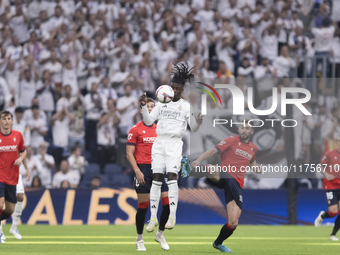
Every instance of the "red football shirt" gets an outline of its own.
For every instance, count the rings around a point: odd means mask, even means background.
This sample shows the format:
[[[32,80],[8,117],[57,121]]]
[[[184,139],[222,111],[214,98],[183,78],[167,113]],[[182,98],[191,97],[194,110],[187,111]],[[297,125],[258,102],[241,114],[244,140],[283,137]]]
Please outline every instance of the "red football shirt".
[[[257,147],[251,142],[247,143],[240,141],[239,136],[232,136],[227,138],[214,147],[219,151],[221,160],[221,167],[223,171],[231,175],[240,185],[243,189],[244,182],[244,178],[248,165],[256,159]]]
[[[9,135],[3,135],[0,131],[0,182],[10,185],[17,185],[19,176],[19,167],[14,165],[15,160],[19,158],[19,152],[23,152],[25,149],[24,140],[22,134],[18,131],[12,130]]]
[[[153,124],[149,126],[145,125],[143,121],[141,121],[135,125],[131,128],[128,134],[127,141],[127,145],[131,145],[135,146],[135,157],[137,164],[151,164],[151,154],[152,146],[157,136],[156,133],[156,124]]]
[[[340,189],[340,154],[338,151],[338,149],[334,149],[327,152],[323,157],[321,161],[321,164],[327,164],[326,171],[328,173],[334,176],[335,177],[332,181],[328,181],[325,177],[324,180],[324,189],[327,190],[336,189]]]

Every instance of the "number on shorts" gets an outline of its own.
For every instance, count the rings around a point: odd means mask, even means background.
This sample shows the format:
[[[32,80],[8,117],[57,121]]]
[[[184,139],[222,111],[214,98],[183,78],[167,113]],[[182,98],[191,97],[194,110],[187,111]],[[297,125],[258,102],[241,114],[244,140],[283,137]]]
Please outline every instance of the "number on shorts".
[[[333,192],[326,192],[327,200],[332,200],[333,198]]]

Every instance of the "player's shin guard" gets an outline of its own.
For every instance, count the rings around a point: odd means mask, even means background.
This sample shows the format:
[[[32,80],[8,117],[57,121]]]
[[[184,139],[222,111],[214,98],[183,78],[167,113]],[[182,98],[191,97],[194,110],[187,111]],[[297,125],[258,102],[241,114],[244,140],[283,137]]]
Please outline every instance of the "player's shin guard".
[[[167,182],[168,186],[169,201],[170,207],[170,217],[175,220],[176,220],[176,215],[178,200],[178,192],[179,194],[178,184],[177,180],[171,180]]]
[[[15,208],[12,218],[13,218],[12,227],[14,229],[18,228],[17,227],[17,225],[22,213],[23,202],[17,202],[15,206]]]
[[[335,224],[331,235],[334,235],[335,236],[339,230],[340,228],[340,210],[339,213],[335,221]]]
[[[338,214],[336,213],[331,212],[327,211],[325,212],[321,215],[322,220],[323,219],[328,218],[332,218],[336,216]]]
[[[159,229],[160,231],[164,231],[165,227],[165,225],[169,217],[170,212],[169,205],[169,199],[168,197],[164,197],[162,200],[163,208],[163,210],[161,214],[160,219]]]
[[[157,218],[158,207],[161,194],[161,190],[162,182],[156,181],[152,181],[152,185],[150,191],[150,201],[151,209],[150,207],[151,215],[151,219],[156,218]]]
[[[219,235],[215,241],[215,244],[218,245],[222,244],[224,240],[225,240],[231,236],[236,228],[233,228],[229,226],[229,223],[226,224],[222,227]]]
[[[5,210],[7,209],[3,210],[0,217],[0,221],[3,220],[4,220],[10,217],[12,215]]]
[[[143,230],[144,226],[145,218],[149,205],[149,200],[148,202],[140,203],[138,203],[138,209],[136,215],[136,226],[138,236],[143,234]]]

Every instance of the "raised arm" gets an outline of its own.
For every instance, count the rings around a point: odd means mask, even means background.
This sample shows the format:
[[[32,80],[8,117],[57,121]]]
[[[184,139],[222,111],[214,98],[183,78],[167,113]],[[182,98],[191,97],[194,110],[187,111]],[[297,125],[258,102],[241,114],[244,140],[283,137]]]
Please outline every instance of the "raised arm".
[[[160,113],[160,109],[159,104],[156,104],[156,105],[150,114],[149,113],[146,103],[147,103],[147,97],[145,92],[140,98],[139,100],[141,107],[142,105],[142,110],[143,120],[146,125],[151,125],[158,117]]]

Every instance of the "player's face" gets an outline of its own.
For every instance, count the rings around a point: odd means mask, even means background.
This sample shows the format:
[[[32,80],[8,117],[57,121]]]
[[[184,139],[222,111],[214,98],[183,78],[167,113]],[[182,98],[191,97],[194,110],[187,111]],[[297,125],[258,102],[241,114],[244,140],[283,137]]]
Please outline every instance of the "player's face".
[[[149,112],[150,114],[151,112],[154,108],[155,104],[153,102],[149,102],[148,104],[147,102],[147,108]]]
[[[176,101],[180,99],[181,97],[182,91],[183,93],[183,88],[184,86],[180,84],[174,83],[172,83],[171,86],[174,92],[174,101]]]
[[[6,129],[10,129],[11,128],[13,124],[13,120],[11,116],[9,115],[2,115],[0,120],[0,124],[2,128]]]
[[[244,141],[248,141],[250,138],[250,137],[253,133],[253,128],[248,125],[248,123],[246,123],[245,126],[242,124],[240,126],[238,130],[239,134],[240,140]]]

